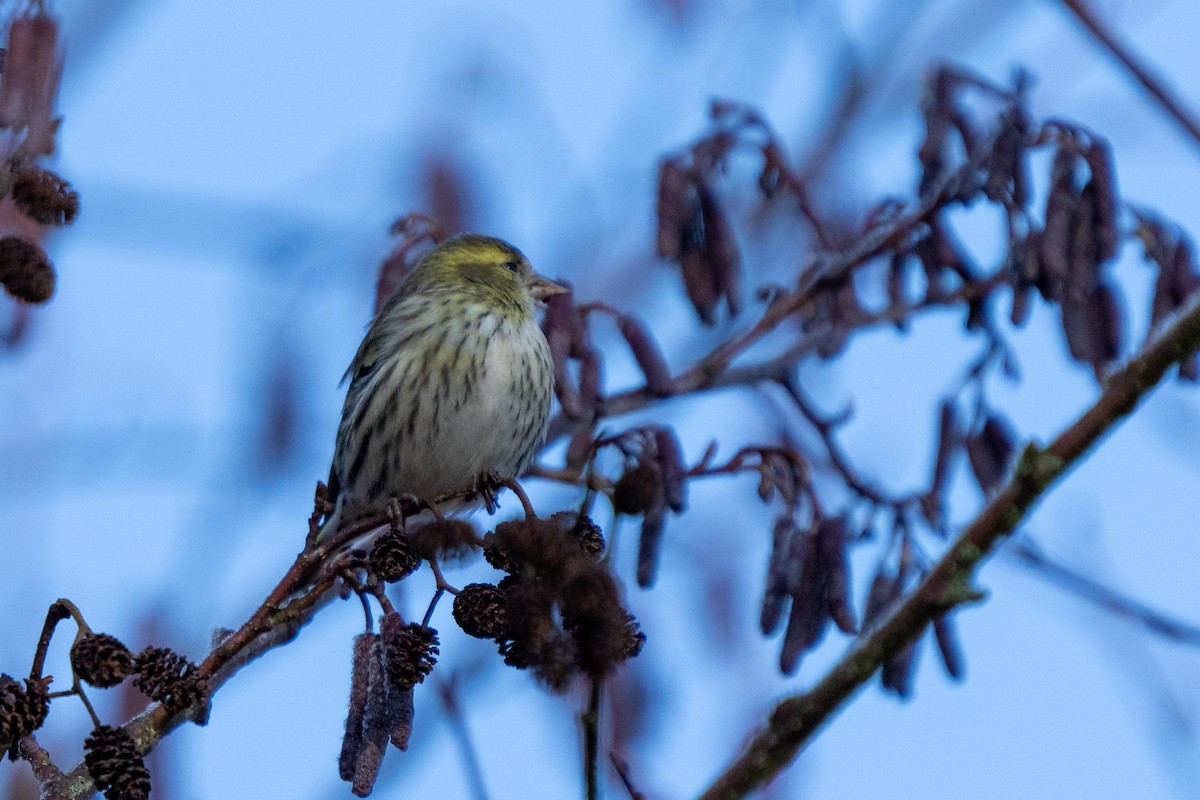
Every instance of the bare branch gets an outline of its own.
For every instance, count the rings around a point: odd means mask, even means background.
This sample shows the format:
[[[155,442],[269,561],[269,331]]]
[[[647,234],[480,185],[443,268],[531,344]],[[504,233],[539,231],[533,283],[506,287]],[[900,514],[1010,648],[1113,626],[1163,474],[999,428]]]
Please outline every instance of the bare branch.
[[[1169,115],[1181,126],[1196,144],[1200,146],[1200,121],[1189,111],[1166,83],[1151,72],[1149,68],[1141,63],[1129,47],[1119,40],[1116,35],[1085,0],[1062,0],[1063,4],[1080,22],[1095,39],[1123,66]]]
[[[980,565],[1026,516],[1033,504],[1146,396],[1173,366],[1200,349],[1200,296],[1196,296],[1165,330],[1111,377],[1096,402],[1044,449],[1028,444],[1011,479],[964,530],[913,593],[866,636],[808,692],[782,700],[773,710],[766,726],[701,796],[702,800],[729,800],[742,797],[781,771],[859,688],[890,658],[915,641],[935,618],[953,607],[982,598],[971,582]]]
[[[1127,596],[1045,555],[1030,541],[1017,541],[1004,550],[1038,575],[1076,596],[1095,604],[1116,616],[1127,620],[1152,633],[1183,644],[1200,645],[1200,627],[1180,621],[1154,609],[1139,600]]]

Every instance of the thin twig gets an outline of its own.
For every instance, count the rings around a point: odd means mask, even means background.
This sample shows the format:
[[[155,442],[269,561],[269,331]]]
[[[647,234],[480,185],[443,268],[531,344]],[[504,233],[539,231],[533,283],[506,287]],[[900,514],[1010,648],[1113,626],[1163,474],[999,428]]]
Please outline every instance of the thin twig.
[[[520,501],[527,519],[536,517],[536,512],[527,494],[518,481],[510,478],[502,481],[501,485],[508,488],[516,494]]]
[[[58,623],[72,615],[72,611],[78,615],[78,609],[69,600],[59,599],[49,607],[43,629],[36,648],[30,675],[31,679],[36,680],[41,678],[44,670],[45,661],[51,639]],[[81,615],[77,616],[77,620],[82,619]]]
[[[423,627],[428,627],[434,612],[439,602],[445,591],[443,588],[439,587],[435,592],[428,606],[421,623]]]
[[[22,758],[30,764],[35,778],[42,789],[42,797],[55,796],[51,793],[61,791],[65,784],[65,776],[54,763],[48,751],[41,747],[34,736],[31,734],[24,737],[19,743],[19,751]]]
[[[974,575],[984,560],[1011,534],[1041,497],[1160,382],[1171,367],[1200,350],[1200,294],[1176,316],[1168,327],[1108,379],[1100,398],[1044,449],[1030,443],[1022,455],[1013,476],[964,530],[909,597],[857,643],[811,690],[777,703],[764,730],[760,731],[701,796],[702,800],[730,800],[743,797],[781,771],[883,663],[914,642],[934,618],[956,606],[982,598],[972,586]]]
[[[780,382],[795,403],[801,414],[809,423],[817,433],[821,440],[831,465],[849,489],[864,499],[876,505],[897,505],[902,502],[889,497],[883,490],[868,483],[849,462],[849,458],[842,449],[836,435],[837,420],[828,419],[821,414],[801,387],[793,372]]]
[[[1180,621],[1152,608],[1136,599],[1127,596],[1043,554],[1031,541],[1018,541],[1010,544],[1004,552],[1013,556],[1038,575],[1079,597],[1095,604],[1114,614],[1144,628],[1152,633],[1177,642],[1195,646],[1200,645],[1200,627]]]
[[[802,338],[777,355],[758,363],[736,366],[728,366],[739,348],[748,346],[767,334],[765,330],[750,339],[746,333],[739,337],[740,345],[736,348],[729,341],[715,349],[693,366],[672,379],[670,396],[674,398],[710,390],[755,384],[764,381],[780,381],[792,370],[797,362],[815,350],[816,345],[811,337]],[[889,307],[873,313],[866,313],[854,323],[854,330],[859,331],[893,323],[900,319],[911,319],[914,314],[982,300],[1007,283],[1009,276],[1003,268],[984,278],[967,284],[955,291],[930,296],[915,304]],[[605,417],[610,418],[635,412],[662,400],[647,385],[605,397],[601,402]],[[575,424],[560,411],[550,422],[547,441],[551,442],[567,435]],[[902,235],[901,231],[922,220],[913,217],[905,226],[889,227],[892,238]],[[713,367],[714,354],[719,351],[726,353],[725,367]],[[551,479],[562,480],[561,476],[549,475]]]
[[[645,796],[635,788],[631,778],[628,763],[614,752],[610,752],[610,759],[629,796],[630,800],[645,800]]]
[[[1088,31],[1138,82],[1157,102],[1186,132],[1196,144],[1200,145],[1200,123],[1164,81],[1154,75],[1116,35],[1107,24],[1084,0],[1062,0],[1063,4],[1082,24]]]
[[[460,753],[474,800],[485,800],[489,798],[477,749],[474,745],[461,704],[458,701],[456,681],[458,675],[451,675],[450,679],[437,679],[434,683],[444,707],[451,729],[459,745]]]
[[[588,705],[579,717],[583,729],[584,749],[584,774],[587,800],[598,800],[600,796],[599,763],[599,727],[601,692],[602,681],[593,677],[590,681]]]

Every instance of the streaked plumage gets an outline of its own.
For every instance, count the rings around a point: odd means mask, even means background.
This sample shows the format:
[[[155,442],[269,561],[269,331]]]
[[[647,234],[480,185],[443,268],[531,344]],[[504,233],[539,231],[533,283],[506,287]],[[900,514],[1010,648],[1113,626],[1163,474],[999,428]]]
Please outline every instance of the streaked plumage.
[[[379,513],[391,498],[407,493],[425,499],[472,486],[480,474],[492,472],[503,478],[519,476],[543,443],[553,387],[553,368],[549,348],[535,318],[535,301],[566,290],[535,273],[521,251],[498,239],[468,233],[449,240],[428,253],[402,281],[372,323],[347,373],[350,382],[338,431],[330,479],[330,493],[337,506],[325,531],[364,515]]]

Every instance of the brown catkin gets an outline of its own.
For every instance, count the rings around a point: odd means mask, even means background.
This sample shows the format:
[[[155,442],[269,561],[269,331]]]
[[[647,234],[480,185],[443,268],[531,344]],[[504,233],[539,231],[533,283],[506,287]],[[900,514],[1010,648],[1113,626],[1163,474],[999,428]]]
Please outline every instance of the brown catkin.
[[[144,800],[151,795],[150,775],[131,735],[122,728],[101,725],[86,740],[84,746],[84,762],[91,779],[108,800]]]
[[[24,302],[36,304],[46,302],[53,294],[55,286],[55,274],[47,256],[40,246],[20,236],[11,235],[0,238],[0,283],[11,296]]]
[[[18,171],[13,178],[11,197],[15,205],[38,224],[59,226],[72,223],[80,208],[78,194],[70,188],[69,183],[54,172],[35,166],[28,166]]]
[[[134,671],[134,657],[127,647],[115,637],[101,633],[88,632],[75,641],[70,652],[70,661],[75,674],[79,679],[90,685],[102,688],[106,688],[118,685]]]

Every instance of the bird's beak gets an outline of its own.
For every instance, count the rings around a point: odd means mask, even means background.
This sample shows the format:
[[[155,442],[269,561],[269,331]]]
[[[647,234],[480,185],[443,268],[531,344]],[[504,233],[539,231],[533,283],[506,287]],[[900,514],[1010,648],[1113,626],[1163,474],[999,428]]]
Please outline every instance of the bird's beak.
[[[568,293],[569,289],[542,276],[535,273],[528,282],[528,287],[535,300],[543,301],[553,296]]]

